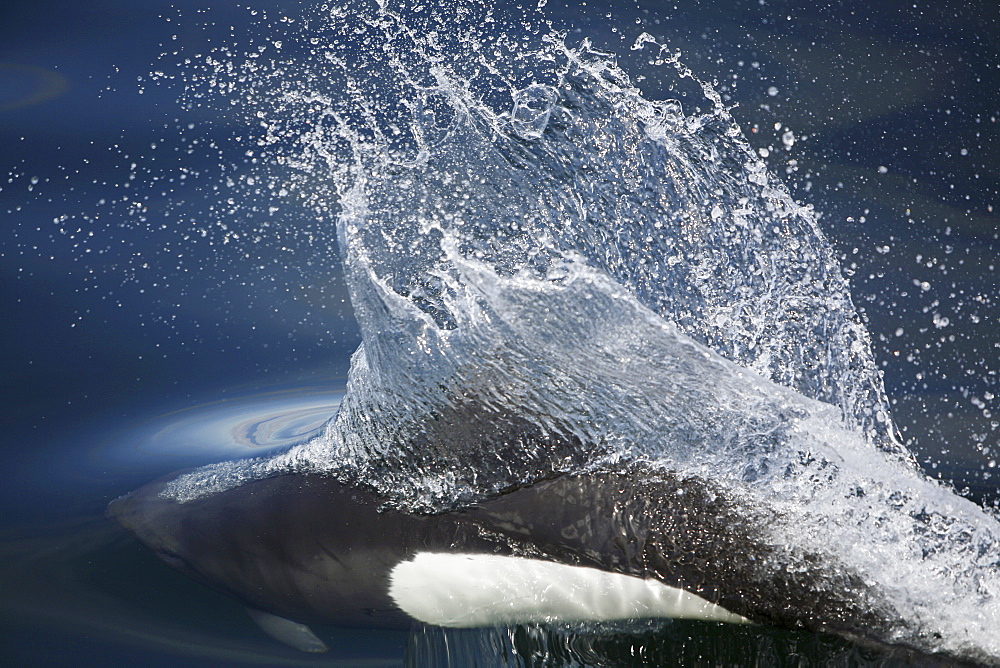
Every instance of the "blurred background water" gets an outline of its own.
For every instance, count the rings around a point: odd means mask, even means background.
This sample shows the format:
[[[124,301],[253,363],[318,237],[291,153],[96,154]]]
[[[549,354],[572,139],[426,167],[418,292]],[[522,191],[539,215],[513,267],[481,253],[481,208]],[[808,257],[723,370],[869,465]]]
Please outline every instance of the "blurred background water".
[[[215,109],[181,107],[184,55],[233,41],[246,48],[267,22],[298,16],[302,3],[74,3],[45,1],[0,8],[0,294],[2,312],[3,472],[0,476],[0,657],[5,665],[296,665],[308,663],[398,665],[405,657],[441,656],[441,643],[480,654],[483,645],[514,647],[513,636],[325,630],[334,649],[328,657],[303,657],[257,633],[239,606],[168,570],[102,517],[107,501],[166,471],[280,446],[314,430],[335,408],[358,333],[331,241],[300,212],[282,211],[285,228],[302,231],[285,244],[259,243],[220,233],[208,242],[194,238],[192,221],[225,207],[224,181],[250,158],[238,141],[245,130]],[[636,2],[551,2],[544,7],[555,22],[614,51],[649,95],[656,96],[656,75],[627,49],[642,30],[683,51],[683,62],[719,88],[745,134],[800,202],[813,205],[850,278],[855,300],[866,316],[900,429],[923,466],[989,506],[1000,498],[994,459],[1000,443],[1000,330],[997,148],[1000,144],[1000,12],[991,2]],[[762,663],[852,655],[841,642],[767,630],[723,634],[694,625],[674,625],[587,656],[580,643],[526,629],[519,647],[572,645],[582,656],[623,658],[638,643],[653,664],[740,651]],[[144,191],[147,224],[136,224],[129,193]]]

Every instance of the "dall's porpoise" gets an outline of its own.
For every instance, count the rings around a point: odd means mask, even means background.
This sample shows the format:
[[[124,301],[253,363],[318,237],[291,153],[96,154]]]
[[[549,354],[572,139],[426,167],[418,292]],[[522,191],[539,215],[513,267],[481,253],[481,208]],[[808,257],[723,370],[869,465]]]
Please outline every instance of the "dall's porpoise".
[[[804,554],[792,570],[783,567],[789,556],[766,539],[769,513],[740,506],[705,479],[679,477],[639,462],[617,468],[564,474],[508,491],[469,507],[431,514],[405,512],[392,508],[367,487],[317,473],[289,473],[253,481],[182,503],[162,491],[184,471],[158,480],[110,503],[108,514],[174,568],[245,603],[258,626],[275,638],[305,651],[324,651],[327,646],[306,626],[312,622],[355,627],[406,628],[417,622],[457,628],[537,622],[579,622],[671,617],[735,623],[759,622],[879,641],[899,618],[876,590],[846,570]]]

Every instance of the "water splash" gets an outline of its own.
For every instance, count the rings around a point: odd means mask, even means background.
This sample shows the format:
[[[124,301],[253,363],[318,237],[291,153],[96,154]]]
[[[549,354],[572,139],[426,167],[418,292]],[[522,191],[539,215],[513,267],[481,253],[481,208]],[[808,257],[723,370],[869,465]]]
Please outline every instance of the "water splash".
[[[266,130],[261,142],[278,162],[296,169],[283,191],[298,190],[319,216],[335,216],[356,313],[365,334],[364,359],[357,358],[350,395],[330,436],[362,442],[351,453],[352,461],[395,451],[401,467],[419,456],[412,444],[425,421],[412,407],[446,405],[451,400],[433,386],[448,382],[476,395],[499,379],[462,378],[462,364],[489,368],[489,359],[519,342],[491,329],[492,346],[468,340],[481,322],[503,316],[486,302],[501,280],[539,280],[542,293],[591,268],[628,292],[629,297],[701,344],[768,379],[839,408],[841,421],[883,450],[907,457],[895,436],[881,383],[846,285],[810,209],[796,204],[748,147],[715,90],[695,80],[708,112],[685,115],[677,99],[646,101],[609,54],[596,51],[586,40],[576,48],[538,22],[522,41],[483,30],[493,15],[475,16],[463,5],[455,22],[415,9],[407,17],[382,5],[350,13],[329,6],[306,41],[316,46],[307,65],[291,59],[261,69],[258,58],[244,63],[240,79],[274,91],[245,98],[267,101],[248,110]],[[647,34],[634,44],[674,73],[673,86],[694,80],[691,72]],[[369,423],[367,412],[403,426],[390,435]],[[217,78],[232,71],[209,59]],[[596,322],[607,321],[612,312],[592,314]],[[564,426],[538,425],[561,434]]]

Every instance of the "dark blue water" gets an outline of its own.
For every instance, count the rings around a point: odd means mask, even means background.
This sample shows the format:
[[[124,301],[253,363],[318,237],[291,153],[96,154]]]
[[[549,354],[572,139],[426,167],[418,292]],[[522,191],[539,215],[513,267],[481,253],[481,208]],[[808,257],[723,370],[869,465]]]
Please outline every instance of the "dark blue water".
[[[225,197],[212,188],[245,163],[240,127],[216,108],[179,106],[183,81],[149,82],[154,69],[182,73],[173,52],[193,53],[234,40],[244,49],[262,29],[261,14],[222,3],[176,3],[172,6],[42,3],[0,9],[0,173],[0,209],[5,223],[0,233],[5,467],[0,490],[0,655],[6,665],[301,665],[394,665],[442,656],[442,642],[456,657],[497,647],[497,654],[588,656],[591,664],[621,663],[637,652],[651,663],[794,663],[797,657],[850,663],[870,655],[839,640],[773,630],[727,631],[682,623],[636,636],[597,640],[527,629],[500,637],[418,630],[413,635],[323,628],[333,652],[324,658],[304,657],[259,634],[238,604],[183,578],[160,563],[102,517],[107,501],[167,471],[272,447],[314,428],[344,382],[349,356],[359,342],[339,265],[316,224],[292,210],[279,214],[294,255],[239,239],[210,245],[189,238],[197,221]],[[643,29],[684,51],[683,61],[722,92],[746,135],[799,200],[824,213],[820,222],[839,254],[869,327],[898,425],[923,465],[988,506],[1000,499],[993,461],[1000,443],[1000,335],[997,147],[1000,129],[997,10],[988,3],[750,3],[643,3],[623,8],[548,2],[550,16],[618,52],[634,77],[644,74],[642,61],[628,62],[628,47]],[[141,218],[119,205],[126,185],[149,194]],[[300,3],[255,3],[272,18],[297,15]],[[180,129],[205,139],[193,153],[174,139]]]

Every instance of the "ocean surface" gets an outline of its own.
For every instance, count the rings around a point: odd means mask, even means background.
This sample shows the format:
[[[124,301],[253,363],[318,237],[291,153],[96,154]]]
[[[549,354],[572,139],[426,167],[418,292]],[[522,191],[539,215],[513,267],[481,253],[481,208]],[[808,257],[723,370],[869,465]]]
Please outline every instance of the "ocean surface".
[[[282,647],[258,631],[240,605],[171,571],[104,516],[107,502],[173,469],[224,462],[175,486],[177,498],[193,498],[292,466],[324,471],[373,486],[399,507],[434,512],[548,475],[632,456],[735,486],[792,518],[777,529],[791,549],[810,541],[898,590],[927,651],[996,657],[993,524],[1000,495],[995,459],[1000,442],[1000,221],[996,215],[1000,23],[989,3],[724,3],[547,3],[440,10],[413,3],[313,3],[38,4],[6,8],[0,16],[0,184],[5,459],[0,495],[0,659],[7,665],[894,665],[920,660],[910,655],[802,632],[675,621],[602,631],[535,626],[459,631],[420,626],[407,633],[316,628],[332,650],[316,658]],[[527,421],[584,445],[558,456],[526,447],[501,468],[489,447],[442,448],[413,406],[465,411],[457,387],[497,425]],[[889,547],[921,513],[953,508],[951,487],[974,503],[947,518],[953,532],[927,538],[922,561]],[[795,466],[802,446],[839,471],[816,490],[796,484],[815,474],[808,463],[782,481],[772,471]],[[978,562],[956,548],[955,535],[981,521]],[[890,508],[890,522],[844,521],[865,509]],[[889,490],[852,506],[843,486]],[[949,488],[919,482],[909,461]],[[902,504],[892,491],[918,489]]]

